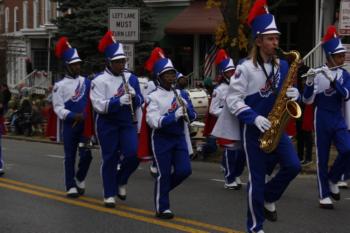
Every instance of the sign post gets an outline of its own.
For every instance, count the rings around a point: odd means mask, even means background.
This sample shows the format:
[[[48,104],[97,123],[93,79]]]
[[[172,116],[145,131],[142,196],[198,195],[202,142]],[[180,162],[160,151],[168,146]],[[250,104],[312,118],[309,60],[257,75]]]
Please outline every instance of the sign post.
[[[123,43],[123,46],[126,57],[126,68],[129,70],[134,70],[135,66],[134,68],[134,44],[132,43]]]

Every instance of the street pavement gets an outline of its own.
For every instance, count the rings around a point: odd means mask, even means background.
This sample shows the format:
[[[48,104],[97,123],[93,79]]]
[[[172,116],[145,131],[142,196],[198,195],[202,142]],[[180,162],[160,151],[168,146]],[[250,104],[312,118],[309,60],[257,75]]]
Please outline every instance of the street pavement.
[[[168,221],[159,220],[154,217],[153,202],[153,194],[154,182],[148,171],[148,163],[143,163],[131,178],[129,182],[127,200],[123,202],[118,200],[117,207],[113,209],[105,208],[102,203],[102,186],[100,174],[101,157],[98,150],[93,150],[94,159],[87,178],[87,186],[86,195],[77,199],[69,199],[65,197],[63,174],[63,149],[62,145],[6,139],[2,139],[2,143],[6,174],[0,180],[0,233],[100,233],[118,232],[122,233],[207,232],[241,233],[245,231],[246,211],[246,193],[245,186],[239,191],[227,190],[223,189],[223,176],[217,163],[200,162],[196,161],[192,163],[193,173],[190,178],[171,193],[171,208],[176,215],[175,219]],[[342,199],[335,204],[335,210],[323,210],[318,207],[316,179],[313,175],[299,175],[292,183],[280,201],[277,205],[278,215],[278,221],[274,223],[266,222],[264,229],[266,233],[350,233],[349,219],[350,213],[350,190],[342,190]],[[241,179],[246,183],[247,177],[246,172]]]

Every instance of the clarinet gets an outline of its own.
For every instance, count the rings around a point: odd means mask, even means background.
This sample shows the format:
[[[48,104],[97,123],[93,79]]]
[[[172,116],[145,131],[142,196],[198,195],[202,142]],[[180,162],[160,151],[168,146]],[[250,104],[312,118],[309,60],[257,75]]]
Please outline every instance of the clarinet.
[[[190,120],[188,114],[186,105],[183,100],[178,94],[177,89],[176,91],[175,85],[171,85],[171,88],[174,93],[177,103],[181,106],[182,106],[184,114],[184,120],[188,123],[190,123]]]
[[[137,123],[137,120],[134,108],[132,102],[133,104],[132,99],[132,95],[131,97],[130,92],[129,85],[125,78],[124,73],[122,70],[121,75],[123,81],[125,93],[129,95],[130,101],[131,105],[130,103],[130,107],[133,123]]]

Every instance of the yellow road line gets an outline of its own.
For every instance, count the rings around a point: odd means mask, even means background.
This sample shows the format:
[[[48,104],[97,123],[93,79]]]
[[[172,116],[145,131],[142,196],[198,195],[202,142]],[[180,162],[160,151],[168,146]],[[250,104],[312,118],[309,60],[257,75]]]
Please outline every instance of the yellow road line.
[[[115,209],[109,209],[102,206],[98,206],[84,202],[80,201],[57,196],[28,189],[0,182],[0,187],[6,188],[8,189],[17,191],[45,198],[58,201],[69,204],[86,208],[91,209],[98,211],[115,215],[135,220],[153,224],[186,232],[193,233],[209,233],[209,232],[181,225],[168,222],[162,221],[155,219],[129,213]]]
[[[179,217],[176,217],[172,220],[179,222],[208,229],[226,233],[244,233],[240,231],[236,231],[226,227],[223,227],[206,223],[198,221]],[[0,178],[0,181],[6,182],[11,184],[18,185],[29,188],[47,192],[59,195],[61,195],[65,196],[67,194],[64,192],[60,191],[40,186],[30,184],[5,178]],[[130,207],[122,204],[118,204],[116,208],[124,210],[131,211],[135,213],[147,215],[154,215],[154,212],[152,211]],[[103,205],[103,202],[97,199],[89,197],[83,196],[82,196],[78,199],[83,200],[91,203]]]

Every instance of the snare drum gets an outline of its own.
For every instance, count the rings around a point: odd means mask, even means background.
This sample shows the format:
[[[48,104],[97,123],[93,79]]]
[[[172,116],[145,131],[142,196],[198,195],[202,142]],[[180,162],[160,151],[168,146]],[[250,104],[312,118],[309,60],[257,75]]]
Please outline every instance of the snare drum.
[[[199,119],[200,118],[204,118],[207,112],[208,108],[208,102],[209,98],[207,93],[205,89],[193,88],[195,89],[190,89],[188,90],[190,99],[191,99],[193,106],[197,113]]]

